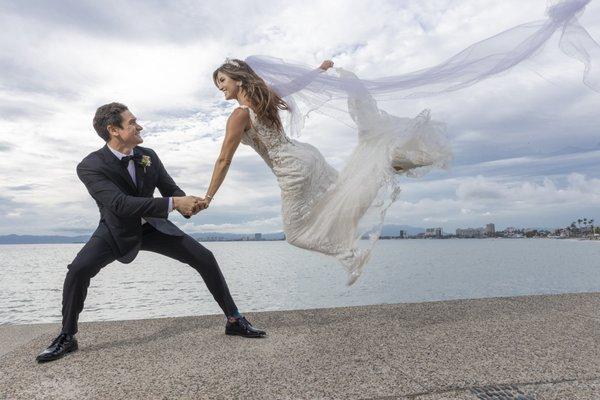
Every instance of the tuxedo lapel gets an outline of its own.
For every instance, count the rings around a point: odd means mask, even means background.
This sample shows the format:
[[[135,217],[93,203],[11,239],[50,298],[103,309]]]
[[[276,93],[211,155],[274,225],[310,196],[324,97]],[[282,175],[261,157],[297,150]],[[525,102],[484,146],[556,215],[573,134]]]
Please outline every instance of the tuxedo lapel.
[[[110,150],[106,144],[101,150],[100,154],[109,168],[118,176],[128,191],[133,194],[136,194],[137,190],[136,186],[128,172],[126,168],[123,167],[120,161]],[[136,172],[137,175],[137,169]]]
[[[146,173],[144,167],[141,166],[139,162],[134,162],[136,175],[137,194],[142,195],[143,191],[142,193],[143,188],[145,175]],[[141,156],[144,154],[137,147],[133,150],[135,155],[139,155]]]

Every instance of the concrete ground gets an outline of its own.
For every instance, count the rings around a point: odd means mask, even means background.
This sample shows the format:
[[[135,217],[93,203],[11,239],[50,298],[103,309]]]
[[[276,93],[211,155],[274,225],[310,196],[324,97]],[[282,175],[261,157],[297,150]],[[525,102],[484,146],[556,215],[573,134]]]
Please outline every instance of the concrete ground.
[[[37,364],[33,358],[57,335],[58,324],[0,326],[0,399],[11,399],[382,399],[436,400],[441,399],[498,399],[543,400],[600,399],[600,293],[590,293],[387,305],[247,314],[249,320],[270,334],[265,340],[224,336],[224,319],[219,315],[144,320],[81,323],[78,337],[80,350],[52,363]]]

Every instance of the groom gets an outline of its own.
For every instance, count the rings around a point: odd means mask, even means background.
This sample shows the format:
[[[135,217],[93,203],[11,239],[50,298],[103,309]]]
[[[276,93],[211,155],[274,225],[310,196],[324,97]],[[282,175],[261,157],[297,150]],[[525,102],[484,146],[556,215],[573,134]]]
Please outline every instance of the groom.
[[[169,221],[167,217],[172,210],[177,210],[188,219],[202,208],[202,198],[187,195],[173,182],[154,150],[137,146],[143,141],[140,135],[142,128],[125,105],[118,103],[109,103],[97,109],[93,122],[94,129],[106,143],[104,147],[88,155],[77,167],[77,174],[98,206],[100,213],[99,226],[69,266],[63,288],[62,313],[62,330],[49,347],[37,356],[37,362],[45,362],[57,359],[78,349],[76,337],[79,314],[83,308],[90,281],[103,267],[116,260],[126,263],[132,262],[140,250],[152,251],[186,263],[199,272],[209,290],[227,317],[225,334],[249,337],[264,337],[266,333],[253,327],[239,312],[231,296],[226,282],[212,253]],[[157,187],[163,197],[152,197]]]

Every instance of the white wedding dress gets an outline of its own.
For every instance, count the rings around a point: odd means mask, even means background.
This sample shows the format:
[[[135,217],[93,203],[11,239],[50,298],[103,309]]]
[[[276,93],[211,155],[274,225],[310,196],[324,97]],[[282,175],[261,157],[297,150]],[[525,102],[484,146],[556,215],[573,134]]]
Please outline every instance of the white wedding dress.
[[[386,210],[395,199],[398,192],[398,167],[402,173],[413,174],[427,166],[446,166],[451,157],[450,147],[440,133],[441,125],[430,120],[429,111],[425,110],[414,119],[394,117],[378,109],[376,103],[366,91],[356,91],[347,99],[348,110],[358,128],[359,141],[345,167],[339,172],[328,164],[320,152],[312,145],[289,138],[286,134],[260,122],[252,109],[246,106],[240,107],[248,110],[252,126],[244,132],[241,142],[252,147],[263,159],[275,174],[281,189],[283,228],[288,242],[298,247],[336,257],[343,265],[349,274],[348,284],[352,284],[358,277],[369,258],[373,245],[379,237]],[[359,240],[366,235],[370,240],[361,247]],[[350,80],[354,75],[346,71],[338,71]],[[283,88],[273,88],[279,93],[288,95]]]

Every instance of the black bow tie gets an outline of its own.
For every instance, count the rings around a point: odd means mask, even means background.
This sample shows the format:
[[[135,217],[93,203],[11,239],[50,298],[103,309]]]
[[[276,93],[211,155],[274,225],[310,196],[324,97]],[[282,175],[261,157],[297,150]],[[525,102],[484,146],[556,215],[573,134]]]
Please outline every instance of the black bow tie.
[[[122,165],[126,168],[127,168],[130,160],[133,160],[138,163],[141,161],[142,157],[142,155],[140,154],[136,154],[132,155],[129,155],[122,157],[120,161]]]

